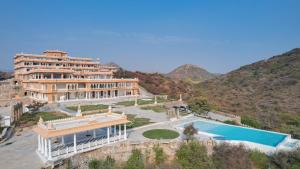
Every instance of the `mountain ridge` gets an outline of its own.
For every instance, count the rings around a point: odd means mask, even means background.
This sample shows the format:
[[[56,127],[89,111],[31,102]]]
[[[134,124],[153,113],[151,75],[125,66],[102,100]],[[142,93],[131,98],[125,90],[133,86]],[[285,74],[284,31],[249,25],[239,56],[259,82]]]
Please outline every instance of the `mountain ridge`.
[[[300,137],[300,55],[300,48],[296,48],[280,55],[273,56],[268,59],[259,61],[254,63],[243,66],[226,74],[197,84],[195,89],[198,96],[202,96],[206,97],[208,101],[222,111],[243,116],[250,116],[261,122],[262,128],[269,129],[273,129],[285,132],[296,132]]]

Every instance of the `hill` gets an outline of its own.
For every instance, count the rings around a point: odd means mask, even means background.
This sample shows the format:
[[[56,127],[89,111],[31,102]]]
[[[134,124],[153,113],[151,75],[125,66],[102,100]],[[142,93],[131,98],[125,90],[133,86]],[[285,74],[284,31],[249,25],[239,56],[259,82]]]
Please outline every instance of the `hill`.
[[[187,95],[187,94],[191,94],[192,89],[192,85],[185,82],[178,81],[173,81],[172,79],[167,77],[162,74],[158,73],[147,73],[136,71],[134,72],[122,69],[120,69],[115,73],[115,77],[120,78],[138,78],[140,82],[138,83],[149,92],[153,94],[164,94],[169,95],[169,96],[177,99],[180,93]]]
[[[13,78],[13,73],[12,72],[8,72],[0,71],[0,81],[3,80],[4,80],[8,79]]]
[[[189,82],[198,83],[196,82],[201,82],[206,80],[211,79],[217,76],[218,75],[209,72],[202,68],[201,68],[198,66],[190,64],[187,64],[180,66],[169,73],[165,75],[168,77],[169,77],[174,80],[183,80]]]
[[[299,137],[300,135],[300,48],[297,48],[286,53],[248,65],[242,67],[225,75],[200,83],[196,85],[196,95],[206,97],[209,102],[214,105],[220,110],[229,113],[240,115],[243,117],[247,116],[252,118],[260,124],[261,128],[268,129],[272,129],[285,132],[293,133]]]

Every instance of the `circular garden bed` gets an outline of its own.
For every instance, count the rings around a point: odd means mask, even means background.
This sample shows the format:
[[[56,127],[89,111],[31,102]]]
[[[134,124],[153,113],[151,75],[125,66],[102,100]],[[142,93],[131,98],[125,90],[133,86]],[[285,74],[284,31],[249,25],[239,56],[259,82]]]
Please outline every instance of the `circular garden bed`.
[[[179,133],[173,130],[163,129],[152,129],[154,130],[149,130],[144,132],[143,135],[145,137],[151,139],[174,139],[178,137],[179,137]]]

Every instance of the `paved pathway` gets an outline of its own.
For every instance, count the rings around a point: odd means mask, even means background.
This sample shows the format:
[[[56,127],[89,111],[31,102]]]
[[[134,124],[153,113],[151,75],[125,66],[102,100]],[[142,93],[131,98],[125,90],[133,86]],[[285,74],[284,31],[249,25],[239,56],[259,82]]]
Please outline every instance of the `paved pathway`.
[[[143,132],[148,131],[146,130],[157,129],[167,129],[174,130],[178,131],[179,130],[175,127],[178,125],[185,123],[191,122],[198,118],[199,117],[189,116],[188,117],[182,118],[178,120],[174,121],[164,121],[157,123],[151,124],[146,126],[142,126],[137,128],[130,129],[128,132],[128,137],[130,141],[136,141],[138,142],[148,140],[148,139],[143,136]],[[180,131],[179,132],[181,135]]]
[[[7,169],[40,169],[43,165],[38,156],[35,152],[37,144],[37,139],[35,135],[31,129],[21,132],[21,136],[14,136],[9,140],[6,142],[2,144],[0,144],[0,168]]]

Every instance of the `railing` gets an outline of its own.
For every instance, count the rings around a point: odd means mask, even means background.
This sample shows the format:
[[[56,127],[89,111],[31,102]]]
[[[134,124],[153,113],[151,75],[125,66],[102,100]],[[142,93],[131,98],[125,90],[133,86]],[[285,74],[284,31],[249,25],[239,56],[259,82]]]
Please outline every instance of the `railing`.
[[[77,142],[76,149],[78,151],[74,151],[74,143],[69,143],[64,145],[60,145],[56,146],[51,149],[51,153],[52,159],[56,160],[64,158],[67,156],[71,156],[76,153],[80,153],[90,151],[104,146],[110,144],[122,141],[125,141],[124,136],[125,135],[119,135],[115,136],[111,136],[108,143],[107,137],[103,136],[102,137],[94,138],[86,140],[82,140]]]

